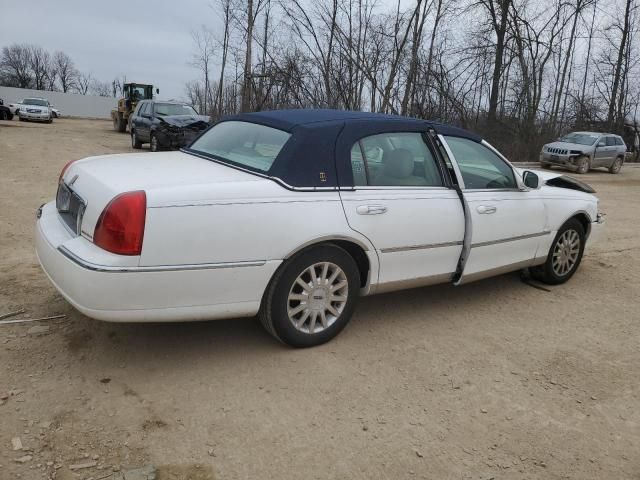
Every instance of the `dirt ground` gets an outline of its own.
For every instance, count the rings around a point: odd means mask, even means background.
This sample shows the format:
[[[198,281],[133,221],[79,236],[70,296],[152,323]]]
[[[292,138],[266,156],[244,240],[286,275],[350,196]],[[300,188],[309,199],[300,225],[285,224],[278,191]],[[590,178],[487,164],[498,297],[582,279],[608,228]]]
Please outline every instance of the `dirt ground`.
[[[66,161],[94,154],[130,151],[128,135],[114,133],[109,122],[61,119],[50,125],[0,121],[0,315],[25,308],[20,318],[65,314],[66,318],[46,322],[0,325],[0,479],[120,479],[120,472],[149,465],[158,466],[159,479],[429,479],[640,479],[640,192],[640,168],[625,167],[619,176],[595,171],[581,178],[596,187],[608,222],[605,237],[588,253],[575,277],[567,284],[546,291],[530,287],[515,273],[461,287],[440,286],[363,298],[350,325],[333,342],[314,349],[293,350],[275,342],[253,319],[181,324],[112,324],[91,320],[73,310],[51,286],[37,263],[32,239],[36,207],[54,197],[59,172]],[[23,449],[13,450],[14,437],[19,437]]]

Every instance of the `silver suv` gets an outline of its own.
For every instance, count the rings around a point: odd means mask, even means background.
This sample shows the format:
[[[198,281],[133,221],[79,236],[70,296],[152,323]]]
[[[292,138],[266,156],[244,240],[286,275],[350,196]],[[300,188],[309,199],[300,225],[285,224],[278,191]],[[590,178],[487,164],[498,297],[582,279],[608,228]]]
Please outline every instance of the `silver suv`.
[[[604,167],[608,168],[609,172],[615,174],[619,173],[625,160],[626,146],[622,138],[618,135],[593,132],[572,132],[560,138],[555,142],[544,145],[539,158],[542,168],[549,168],[553,165],[561,166],[576,171],[581,174],[587,173],[591,168]]]

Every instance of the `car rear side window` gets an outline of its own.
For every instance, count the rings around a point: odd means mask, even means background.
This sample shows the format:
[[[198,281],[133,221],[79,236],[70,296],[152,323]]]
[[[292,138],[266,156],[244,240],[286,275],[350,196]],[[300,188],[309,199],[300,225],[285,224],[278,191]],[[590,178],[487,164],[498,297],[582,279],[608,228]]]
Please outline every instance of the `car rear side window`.
[[[194,151],[204,153],[234,165],[244,167],[262,172],[269,171],[279,153],[292,134],[278,129],[248,122],[238,121],[226,121],[217,124],[196,140],[190,149]]]
[[[621,146],[625,144],[624,143],[622,139],[618,137],[615,137],[615,141],[616,145],[617,145]]]
[[[355,186],[392,186],[417,187],[442,186],[443,182],[434,157],[419,132],[396,132],[370,136],[363,139],[353,145],[351,152],[351,164]]]
[[[489,148],[480,143],[465,138],[446,136],[446,141],[450,148],[461,172],[466,189],[516,189],[517,185],[512,168]]]
[[[609,146],[615,146],[616,144],[615,137],[609,136],[607,137],[606,138],[606,145]]]

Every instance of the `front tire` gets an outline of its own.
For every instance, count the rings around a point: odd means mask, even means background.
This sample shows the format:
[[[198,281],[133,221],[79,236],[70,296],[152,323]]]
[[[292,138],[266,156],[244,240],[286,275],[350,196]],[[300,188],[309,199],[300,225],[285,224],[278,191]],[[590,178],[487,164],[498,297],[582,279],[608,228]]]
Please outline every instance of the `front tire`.
[[[121,113],[117,113],[113,120],[114,128],[118,132],[122,133],[126,131],[126,122],[125,122],[122,114]]]
[[[586,157],[582,157],[578,158],[575,164],[577,168],[577,173],[581,174],[585,174],[589,171],[590,167],[590,163],[588,158]]]
[[[150,135],[150,151],[154,152],[158,152],[162,150],[162,148],[155,133],[152,132]]]
[[[293,347],[310,347],[322,344],[334,338],[348,323],[356,306],[360,287],[360,278],[358,268],[353,258],[344,250],[338,246],[327,244],[306,250],[286,262],[278,271],[272,280],[265,294],[259,316],[261,322],[267,331],[280,341]]]
[[[531,269],[531,275],[536,279],[551,285],[556,285],[561,284],[569,280],[573,275],[580,265],[584,250],[586,238],[584,228],[580,222],[576,219],[572,218],[563,225],[558,232],[550,248],[546,262],[542,265]]]
[[[619,173],[621,169],[623,164],[623,160],[621,157],[617,157],[614,161],[612,165],[608,169],[611,174],[617,174]]]

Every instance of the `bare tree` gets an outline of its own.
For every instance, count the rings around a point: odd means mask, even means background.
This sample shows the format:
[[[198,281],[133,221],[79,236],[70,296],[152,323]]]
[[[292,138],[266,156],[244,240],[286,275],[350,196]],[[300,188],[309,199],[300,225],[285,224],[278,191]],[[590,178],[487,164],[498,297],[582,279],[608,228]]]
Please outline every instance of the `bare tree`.
[[[65,53],[61,51],[56,51],[53,56],[52,61],[56,71],[60,87],[64,93],[66,93],[73,88],[75,83],[78,72],[72,59]]]
[[[624,17],[621,28],[621,37],[618,49],[618,54],[615,66],[607,117],[607,121],[611,127],[614,124],[617,100],[619,95],[623,95],[622,89],[620,89],[621,76],[625,62],[625,52],[627,49],[627,43],[631,26],[630,21],[632,10],[636,8],[634,0],[626,0]]]
[[[29,45],[23,44],[13,44],[9,46],[3,47],[0,59],[0,73],[4,84],[8,86],[13,86],[21,88],[30,88],[33,83],[33,76],[31,70],[31,50]]]
[[[77,80],[75,84],[75,87],[78,92],[83,95],[87,95],[92,84],[94,80],[91,73],[79,73],[77,76]]]
[[[108,82],[104,82],[94,79],[91,83],[89,89],[91,94],[103,97],[112,97],[112,84]]]
[[[204,82],[204,110],[200,113],[205,114],[210,113],[211,109],[212,100],[210,84],[210,68],[215,52],[215,39],[211,30],[202,25],[200,29],[192,32],[192,37],[196,46],[196,50],[190,63],[201,71]]]
[[[231,23],[231,0],[219,0],[219,4],[222,11],[222,19],[224,24],[223,35],[221,42],[222,57],[221,59],[220,74],[219,78],[215,104],[216,105],[215,110],[218,118],[222,116],[223,112],[223,95],[225,71],[229,46]]]
[[[34,84],[34,88],[38,90],[44,90],[46,87],[46,83],[47,77],[50,73],[51,63],[50,54],[40,46],[32,45],[28,48],[30,49],[29,64],[33,76]]]

